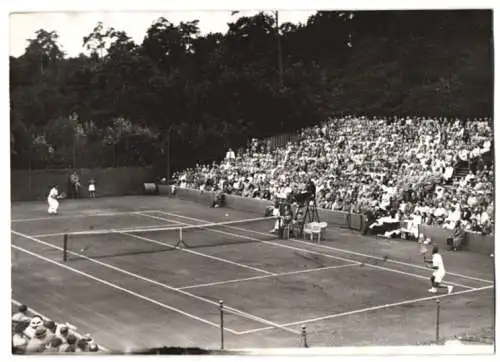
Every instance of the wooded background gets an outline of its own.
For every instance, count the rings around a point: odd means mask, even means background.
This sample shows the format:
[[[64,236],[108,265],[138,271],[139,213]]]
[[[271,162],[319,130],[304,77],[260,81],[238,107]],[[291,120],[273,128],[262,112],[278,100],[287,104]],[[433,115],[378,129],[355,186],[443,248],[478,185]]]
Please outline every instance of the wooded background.
[[[251,137],[263,138],[296,131],[334,116],[347,114],[377,116],[493,117],[493,50],[492,11],[454,11],[394,11],[316,12],[303,26],[277,22],[276,13],[266,11],[252,17],[239,17],[236,13],[227,33],[201,35],[196,19],[175,25],[164,18],[159,19],[147,30],[142,44],[137,44],[124,32],[98,23],[93,32],[83,39],[82,43],[88,54],[72,58],[66,57],[58,43],[58,34],[48,29],[37,30],[22,56],[10,58],[11,124],[11,165],[13,169],[83,168],[163,165],[170,149],[173,170],[191,166],[195,163],[221,159],[228,147],[238,148],[245,145]]]

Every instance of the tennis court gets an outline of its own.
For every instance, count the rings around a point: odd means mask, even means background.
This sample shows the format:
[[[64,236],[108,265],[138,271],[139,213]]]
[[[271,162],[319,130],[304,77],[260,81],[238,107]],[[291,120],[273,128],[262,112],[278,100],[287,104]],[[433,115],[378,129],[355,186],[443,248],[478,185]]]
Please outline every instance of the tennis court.
[[[430,271],[424,265],[415,243],[364,237],[355,232],[328,227],[327,240],[318,245],[304,240],[280,240],[270,233],[272,219],[263,220],[260,215],[226,209],[213,209],[191,202],[158,196],[154,197],[131,197],[69,201],[62,203],[59,216],[46,218],[44,203],[14,203],[12,210],[12,278],[13,298],[58,321],[67,321],[83,332],[93,334],[98,342],[110,350],[120,351],[157,346],[194,346],[206,348],[220,348],[220,322],[219,299],[224,301],[224,335],[226,348],[300,347],[301,343],[301,327],[306,326],[308,343],[311,347],[416,344],[431,341],[435,338],[436,298],[440,299],[440,336],[447,337],[494,325],[493,259],[472,253],[443,254],[448,273],[445,280],[454,286],[453,294],[436,296],[428,293]],[[175,248],[180,238],[186,245]]]

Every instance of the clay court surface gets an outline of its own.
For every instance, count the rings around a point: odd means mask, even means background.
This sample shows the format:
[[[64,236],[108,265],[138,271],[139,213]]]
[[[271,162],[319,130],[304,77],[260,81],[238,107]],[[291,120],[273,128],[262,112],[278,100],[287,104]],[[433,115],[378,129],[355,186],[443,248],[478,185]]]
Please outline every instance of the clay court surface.
[[[431,341],[435,338],[436,298],[440,298],[440,335],[445,338],[491,326],[494,322],[494,259],[480,254],[442,252],[448,273],[444,280],[455,286],[452,295],[435,295],[428,293],[430,270],[425,267],[417,243],[400,240],[385,240],[361,235],[357,232],[329,227],[325,241],[318,245],[305,240],[278,240],[267,232],[273,227],[271,221],[186,231],[183,236],[189,248],[177,249],[170,248],[177,241],[176,232],[148,231],[128,233],[119,229],[187,226],[226,221],[258,218],[264,216],[227,209],[211,209],[204,205],[162,196],[139,196],[84,200],[66,200],[61,204],[59,216],[48,217],[46,202],[16,203],[12,205],[12,300],[26,304],[35,310],[60,322],[68,322],[78,327],[79,332],[93,334],[100,344],[111,351],[162,346],[216,348],[220,347],[219,300],[228,308],[224,320],[225,348],[274,348],[300,347],[300,328],[306,325],[308,342],[311,347],[381,345],[413,345]],[[68,238],[69,261],[63,261],[63,233],[91,230],[97,234]],[[97,231],[116,228],[115,234],[101,235]]]

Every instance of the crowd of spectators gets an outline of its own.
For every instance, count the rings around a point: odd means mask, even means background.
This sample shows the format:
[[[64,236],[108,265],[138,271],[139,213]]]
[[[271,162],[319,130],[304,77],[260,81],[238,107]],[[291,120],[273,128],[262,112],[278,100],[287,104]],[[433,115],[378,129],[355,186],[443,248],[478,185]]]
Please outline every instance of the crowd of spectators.
[[[308,180],[312,179],[317,189],[316,201],[319,208],[356,213],[388,214],[395,211],[399,220],[410,220],[420,224],[437,225],[453,230],[459,220],[464,230],[486,234],[492,234],[494,223],[494,203],[493,190],[494,164],[483,161],[483,155],[487,155],[492,148],[493,132],[490,119],[453,120],[416,117],[411,118],[371,119],[363,117],[343,117],[329,120],[322,124],[302,131],[299,140],[279,149],[253,139],[246,150],[235,153],[229,150],[224,161],[207,165],[200,165],[174,175],[174,180],[178,186],[210,191],[220,191],[241,196],[268,199],[283,198],[302,189]],[[456,166],[461,163],[470,166],[472,161],[478,166],[464,177],[455,176]]]
[[[99,347],[92,337],[87,334],[82,336],[75,332],[75,328],[68,324],[58,324],[51,320],[45,320],[40,316],[35,314],[30,316],[26,305],[20,305],[15,313],[12,317],[12,348],[14,354],[53,354],[73,352],[79,353],[92,352],[99,352]]]

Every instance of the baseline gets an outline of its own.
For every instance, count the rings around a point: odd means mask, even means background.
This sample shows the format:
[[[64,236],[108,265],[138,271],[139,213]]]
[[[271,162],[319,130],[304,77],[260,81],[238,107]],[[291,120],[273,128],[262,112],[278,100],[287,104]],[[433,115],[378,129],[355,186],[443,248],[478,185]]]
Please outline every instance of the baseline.
[[[31,218],[19,219],[11,219],[11,223],[17,223],[28,222],[60,219],[83,218],[91,216],[92,217],[118,216],[119,215],[133,215],[137,214],[137,211],[125,211],[121,212],[117,211],[118,212],[108,212],[92,214],[85,214],[63,215],[56,215],[44,217]],[[157,210],[144,210],[140,212],[154,212]]]

